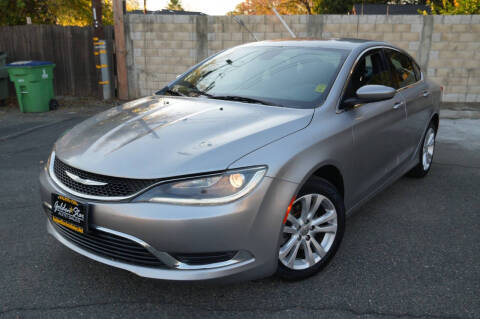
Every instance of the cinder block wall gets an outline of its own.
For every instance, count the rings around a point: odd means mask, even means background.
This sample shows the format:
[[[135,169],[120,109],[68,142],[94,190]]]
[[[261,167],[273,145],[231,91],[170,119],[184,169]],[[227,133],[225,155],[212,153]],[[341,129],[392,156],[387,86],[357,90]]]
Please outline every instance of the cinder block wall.
[[[480,15],[448,16],[394,16],[372,15],[357,16],[349,15],[295,15],[283,17],[298,37],[310,37],[324,39],[339,37],[348,37],[387,41],[404,49],[417,59],[426,75],[445,87],[444,94],[444,102],[480,102]],[[126,19],[127,45],[127,57],[130,98],[139,97],[148,95],[164,86],[189,67],[215,52],[244,43],[255,41],[251,34],[228,16],[151,15],[129,14]],[[255,36],[259,40],[286,38],[291,37],[276,16],[237,16]]]

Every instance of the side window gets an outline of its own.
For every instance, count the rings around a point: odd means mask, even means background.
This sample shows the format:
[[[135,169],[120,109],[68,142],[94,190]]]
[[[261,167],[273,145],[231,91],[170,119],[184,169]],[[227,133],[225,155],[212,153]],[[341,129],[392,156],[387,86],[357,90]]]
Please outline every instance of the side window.
[[[420,68],[416,62],[412,61],[414,71],[416,80],[419,81],[421,80],[421,72]]]
[[[392,67],[392,69],[394,80],[398,83],[398,87],[401,88],[407,86],[416,82],[417,81],[415,72],[411,61],[409,57],[397,51],[391,50],[387,50],[387,55]]]
[[[358,62],[353,72],[347,87],[344,97],[344,99],[356,97],[356,91],[361,87],[372,84],[383,85],[391,87],[394,87],[392,80],[390,71],[383,61],[382,50],[373,50],[366,53]]]

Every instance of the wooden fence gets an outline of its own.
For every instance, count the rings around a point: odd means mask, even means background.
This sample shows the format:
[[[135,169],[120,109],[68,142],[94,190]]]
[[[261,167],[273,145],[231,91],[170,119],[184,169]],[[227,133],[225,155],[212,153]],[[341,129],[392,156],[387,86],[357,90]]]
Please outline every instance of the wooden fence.
[[[102,88],[98,83],[99,79],[97,74],[96,61],[93,51],[93,27],[65,27],[53,25],[23,25],[21,26],[0,26],[0,51],[7,52],[7,64],[14,61],[33,60],[50,61],[56,64],[54,71],[54,87],[56,96],[89,96],[102,97]],[[112,85],[112,96],[115,96],[114,92],[115,88],[113,48],[113,27],[107,25],[105,32],[109,61],[110,77]],[[9,94],[14,95],[13,90]]]

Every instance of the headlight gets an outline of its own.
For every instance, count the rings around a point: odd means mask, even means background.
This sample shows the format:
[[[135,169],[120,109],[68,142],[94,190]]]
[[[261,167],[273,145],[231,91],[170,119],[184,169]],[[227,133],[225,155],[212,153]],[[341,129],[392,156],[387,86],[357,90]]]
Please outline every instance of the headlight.
[[[227,203],[238,199],[250,192],[262,179],[266,171],[266,166],[226,171],[222,174],[207,175],[195,178],[191,178],[164,183],[154,187],[138,196],[134,201],[137,202],[151,202],[166,203],[188,205],[214,205]]]

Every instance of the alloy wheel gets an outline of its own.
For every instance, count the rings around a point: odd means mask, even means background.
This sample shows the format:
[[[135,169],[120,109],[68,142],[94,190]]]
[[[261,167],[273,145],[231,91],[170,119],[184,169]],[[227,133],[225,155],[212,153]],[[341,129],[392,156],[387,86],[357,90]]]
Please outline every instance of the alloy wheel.
[[[434,128],[430,127],[427,132],[424,140],[422,158],[422,162],[423,168],[426,172],[428,170],[431,164],[433,156],[435,141],[435,133]]]
[[[283,228],[283,236],[284,240],[279,251],[279,258],[283,265],[291,269],[298,270],[307,269],[318,263],[329,251],[335,239],[337,231],[337,212],[332,202],[326,197],[320,194],[307,194],[295,200],[292,206],[291,211]]]

